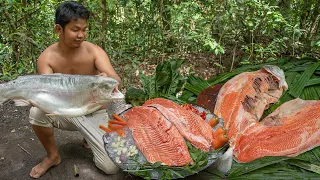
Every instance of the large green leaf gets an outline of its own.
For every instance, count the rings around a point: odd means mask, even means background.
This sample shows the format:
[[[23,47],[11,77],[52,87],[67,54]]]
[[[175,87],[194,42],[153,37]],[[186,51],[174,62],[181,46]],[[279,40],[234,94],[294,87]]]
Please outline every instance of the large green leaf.
[[[191,75],[188,78],[187,83],[186,83],[184,88],[189,91],[195,94],[196,95],[197,95],[202,91],[210,86],[210,84],[206,81],[198,77]]]
[[[313,164],[309,162],[298,160],[290,159],[292,160],[287,160],[285,161],[291,165],[297,166],[306,170],[317,173],[319,176],[320,178],[320,166]]]
[[[309,80],[305,85],[306,86],[319,85],[320,85],[320,78],[318,77],[310,79]]]
[[[318,94],[315,88],[316,87],[310,86],[312,87],[305,87],[302,92],[301,95],[301,99],[308,100],[318,100],[319,98]]]
[[[286,163],[280,162],[281,163],[276,163],[250,172],[248,173],[237,176],[227,177],[228,180],[242,180],[244,179],[249,180],[266,179],[270,180],[289,179],[287,180],[296,179],[317,179],[320,177],[318,174],[310,172],[311,171],[303,171],[305,170],[299,168],[293,167]]]
[[[236,177],[250,172],[276,163],[280,162],[284,160],[289,159],[288,157],[264,157],[259,159],[258,159],[249,163],[238,163],[234,162],[231,169],[228,174],[228,177]]]
[[[320,61],[310,65],[302,74],[299,79],[297,83],[296,83],[289,89],[289,93],[295,97],[299,97],[301,94],[304,88],[313,74],[316,69],[317,69],[320,64]]]
[[[179,91],[181,90],[184,83],[185,83],[185,79],[178,71],[178,70],[181,66],[183,64],[184,60],[180,59],[176,59],[178,60],[165,61],[161,64],[157,66],[155,74],[156,91],[159,92],[164,95],[174,95]]]
[[[320,146],[318,147],[317,147],[313,149],[301,154],[298,156],[291,158],[294,159],[301,160],[311,162],[309,163],[314,163],[320,165]]]
[[[183,63],[185,61],[181,59],[176,59],[178,60],[165,61],[157,66],[156,70],[153,75],[147,76],[145,75],[140,71],[139,75],[141,79],[143,87],[145,94],[149,97],[146,99],[150,99],[158,97],[162,97],[166,96],[171,95],[175,96],[179,91],[181,91],[184,84],[186,80],[185,79],[178,71],[178,70]]]

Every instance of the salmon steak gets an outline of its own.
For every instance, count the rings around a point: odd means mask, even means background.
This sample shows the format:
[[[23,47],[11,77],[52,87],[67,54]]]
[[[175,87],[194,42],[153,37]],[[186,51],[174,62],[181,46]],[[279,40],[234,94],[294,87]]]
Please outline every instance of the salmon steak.
[[[236,161],[246,163],[265,156],[296,156],[315,147],[320,145],[320,101],[295,99],[284,103],[268,116],[259,122],[265,110],[269,105],[278,101],[283,91],[287,89],[284,74],[282,70],[276,66],[265,66],[257,72],[248,72],[240,74],[231,79],[220,89],[215,108],[214,113],[218,116],[223,118],[225,122],[224,126],[227,130],[228,137],[230,138],[230,147],[233,152],[233,155]]]
[[[163,165],[172,166],[184,166],[188,164],[192,164],[194,162],[191,158],[185,141],[175,126],[162,115],[157,109],[150,107],[143,106],[139,106],[131,109],[123,115],[127,120],[128,126],[131,131],[137,147],[142,152],[145,157],[150,163],[154,163],[160,161]]]
[[[234,152],[235,159],[240,162],[249,162],[258,158],[266,156],[296,156],[311,149],[320,145],[320,101],[312,100],[302,100],[299,98],[292,100],[285,103],[259,123],[256,124],[254,128],[242,134],[237,140]]]
[[[214,112],[217,116],[223,118],[225,123],[224,125],[227,130],[231,145],[235,142],[240,133],[244,132],[249,127],[256,124],[255,123],[260,119],[263,114],[264,110],[268,108],[269,104],[277,102],[282,94],[283,90],[287,89],[287,85],[285,79],[283,71],[279,68],[275,66],[266,66],[258,71],[241,73],[225,83],[219,92]]]
[[[175,103],[169,100],[161,98],[154,98],[156,99],[147,100],[142,106],[153,107],[160,111],[163,115],[167,119],[176,127],[182,136],[186,139],[195,147],[202,150],[207,152],[210,150],[211,144],[213,140],[212,134],[212,130],[209,124],[204,121],[200,116],[192,112],[187,110]]]

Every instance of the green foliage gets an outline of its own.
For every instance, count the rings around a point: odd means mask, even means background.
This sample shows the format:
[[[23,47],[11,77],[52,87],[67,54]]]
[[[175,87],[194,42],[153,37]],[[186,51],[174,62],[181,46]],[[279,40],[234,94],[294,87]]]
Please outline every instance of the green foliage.
[[[132,88],[129,89],[126,94],[126,102],[136,106],[142,105],[146,100],[155,98],[160,97],[170,99],[180,104],[185,103],[184,101],[180,100],[176,97],[177,93],[181,91],[186,80],[186,78],[179,73],[179,69],[185,60],[180,59],[171,60],[165,61],[158,65],[156,69],[152,75],[146,76],[140,71],[139,75],[141,79],[143,87],[143,90]]]
[[[134,0],[110,0],[104,5],[102,1],[93,0],[89,1],[79,1],[86,5],[92,13],[89,23],[88,40],[103,47],[109,55],[116,68],[124,64],[130,65],[132,61],[140,62],[144,59],[160,59],[159,55],[170,53],[184,53],[211,52],[220,57],[224,55],[233,54],[235,58],[221,61],[214,65],[221,67],[228,66],[229,60],[236,64],[241,63],[257,63],[266,62],[280,57],[289,55],[299,57],[310,55],[319,56],[319,27],[320,1],[315,0],[307,1],[258,1],[254,0],[240,1],[215,1],[211,0],[197,1],[190,1]],[[14,78],[19,74],[34,73],[36,60],[41,52],[48,46],[57,41],[57,37],[53,31],[54,25],[54,10],[62,0],[49,0],[35,1],[0,1],[2,15],[0,19],[0,61],[5,63],[1,69],[1,79],[7,80]],[[125,74],[132,74],[132,70],[138,70],[137,66],[133,69],[127,68]],[[244,56],[236,57],[237,53],[242,51],[246,52]],[[126,78],[125,84],[130,84],[130,78]]]
[[[266,178],[270,179],[276,178],[274,179],[282,178],[289,179],[295,177],[301,179],[316,179],[320,177],[319,173],[320,173],[319,169],[320,161],[319,157],[320,153],[320,147],[317,147],[300,155],[296,157],[266,157],[253,161],[249,163],[241,164],[234,161],[232,168],[228,174],[228,179],[240,179],[244,178],[249,179],[259,179],[263,177],[268,177]]]
[[[320,63],[320,61],[309,66],[303,73],[295,84],[289,89],[289,93],[295,97],[299,97],[302,92],[304,89],[306,84],[309,80],[317,68],[319,67]]]
[[[129,88],[125,95],[125,99],[126,103],[129,103],[133,105],[134,106],[139,106],[143,104],[147,99],[147,96],[144,91],[136,88]]]
[[[175,94],[182,90],[182,86],[183,86],[185,82],[185,78],[180,74],[178,70],[181,65],[182,65],[183,61],[184,60],[178,59],[177,60],[165,61],[157,66],[155,73],[149,76],[145,76],[141,71],[140,74],[139,74],[141,78],[145,94],[149,95],[148,96],[148,99],[152,99],[158,97],[162,97],[166,95],[177,95]]]

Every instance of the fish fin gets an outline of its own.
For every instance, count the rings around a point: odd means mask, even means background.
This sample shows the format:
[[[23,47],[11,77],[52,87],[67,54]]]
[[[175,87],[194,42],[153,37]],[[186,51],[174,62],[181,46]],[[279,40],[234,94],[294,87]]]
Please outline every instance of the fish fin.
[[[90,104],[83,108],[83,109],[85,113],[85,114],[89,114],[94,112],[98,110],[104,106],[99,103],[93,103],[91,104]]]
[[[15,106],[27,106],[31,104],[29,102],[25,100],[17,99],[18,100],[13,100],[15,104]]]
[[[47,114],[45,115],[47,116],[57,116],[57,114],[51,113]]]
[[[223,155],[219,157],[215,163],[216,166],[219,171],[225,174],[227,174],[231,168],[232,167],[233,157],[233,148],[229,148]]]
[[[279,80],[279,88],[283,88],[281,89],[286,90],[288,89],[288,85],[286,81],[285,80],[285,76],[284,71],[277,66],[271,65],[266,65],[261,68],[263,69],[274,76],[275,77]]]

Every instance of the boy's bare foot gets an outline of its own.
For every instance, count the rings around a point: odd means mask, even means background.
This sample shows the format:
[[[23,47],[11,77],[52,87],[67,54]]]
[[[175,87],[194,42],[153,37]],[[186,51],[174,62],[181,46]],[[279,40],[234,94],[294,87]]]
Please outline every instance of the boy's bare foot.
[[[48,169],[59,164],[61,161],[61,160],[60,156],[55,157],[57,158],[51,159],[48,157],[47,157],[40,163],[34,167],[32,169],[30,173],[30,175],[32,178],[36,178],[36,179],[40,177],[44,174],[45,174]]]

